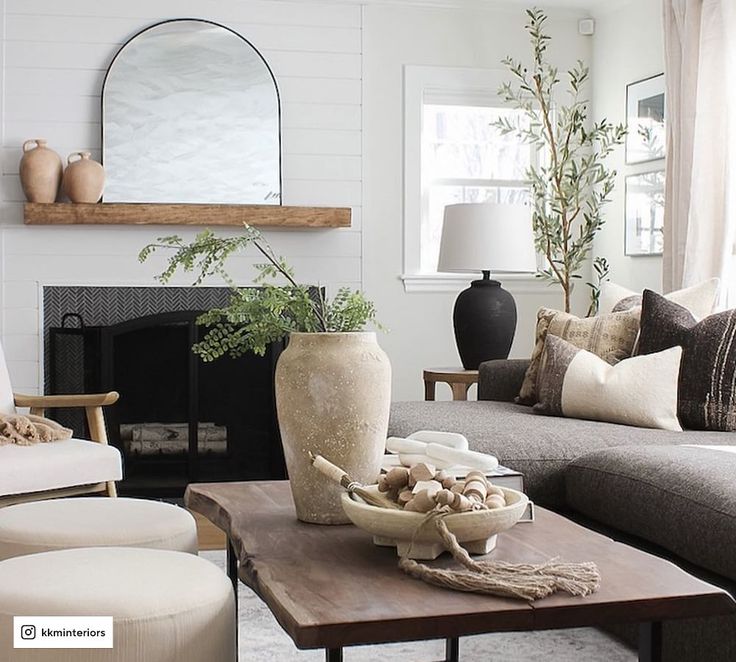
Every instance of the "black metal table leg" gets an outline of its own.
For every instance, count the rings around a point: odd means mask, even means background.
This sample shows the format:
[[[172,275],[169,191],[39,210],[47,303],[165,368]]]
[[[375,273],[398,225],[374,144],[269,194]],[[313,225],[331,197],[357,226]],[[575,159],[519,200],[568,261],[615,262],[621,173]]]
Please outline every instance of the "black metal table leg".
[[[343,662],[343,650],[340,646],[340,648],[333,648],[325,649],[325,658],[326,662]]]
[[[446,643],[445,662],[459,662],[459,637],[446,638]]]
[[[227,574],[234,588],[236,607],[238,602],[238,586],[239,582],[238,573],[238,561],[229,538],[228,539],[226,545],[226,556]]]
[[[646,622],[639,625],[639,654],[638,656],[639,662],[661,662],[662,658],[662,622]]]
[[[236,659],[239,659],[239,627],[238,604],[238,588],[239,584],[238,569],[238,560],[228,536],[226,543],[226,568],[227,574],[233,586],[234,592],[235,614],[235,633],[236,655]]]

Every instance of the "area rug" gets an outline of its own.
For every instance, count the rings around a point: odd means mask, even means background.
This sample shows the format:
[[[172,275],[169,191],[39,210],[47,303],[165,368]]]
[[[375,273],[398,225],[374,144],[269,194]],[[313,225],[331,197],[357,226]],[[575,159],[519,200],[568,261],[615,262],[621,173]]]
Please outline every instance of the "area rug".
[[[513,662],[635,662],[637,654],[612,637],[594,628],[573,629],[520,633],[504,633],[463,637],[460,641],[460,659],[464,662],[487,662],[494,660]],[[324,652],[319,650],[299,651],[278,624],[268,609],[254,593],[241,583],[239,589],[239,632],[240,662],[324,662]],[[427,641],[371,646],[364,646],[345,648],[345,662],[372,662],[389,659],[395,662],[435,662],[444,658],[444,641]],[[200,555],[225,570],[225,551],[205,551]]]

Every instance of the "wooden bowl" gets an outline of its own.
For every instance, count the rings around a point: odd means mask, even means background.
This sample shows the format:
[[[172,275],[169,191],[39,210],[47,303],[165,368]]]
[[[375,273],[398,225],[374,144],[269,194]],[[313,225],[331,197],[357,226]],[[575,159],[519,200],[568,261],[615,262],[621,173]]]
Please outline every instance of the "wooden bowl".
[[[398,555],[416,559],[433,559],[438,557],[445,549],[433,522],[425,522],[425,514],[377,507],[368,504],[357,497],[353,498],[347,494],[342,494],[342,504],[347,517],[358,527],[373,535],[373,543],[380,546],[396,546]],[[446,515],[444,520],[448,528],[470,554],[486,554],[495,548],[497,534],[512,527],[521,518],[528,504],[528,496],[518,491],[502,487],[508,505],[499,509],[472,511]],[[378,493],[377,486],[371,485],[366,488]]]

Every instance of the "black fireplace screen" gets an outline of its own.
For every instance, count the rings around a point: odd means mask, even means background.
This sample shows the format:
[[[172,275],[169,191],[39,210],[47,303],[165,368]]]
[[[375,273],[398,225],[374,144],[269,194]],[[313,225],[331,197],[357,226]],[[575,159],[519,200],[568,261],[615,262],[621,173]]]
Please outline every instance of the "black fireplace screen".
[[[110,442],[120,449],[125,459],[125,476],[120,493],[159,496],[180,496],[188,482],[199,481],[282,478],[285,474],[276,418],[273,390],[274,367],[282,346],[273,344],[264,357],[249,355],[235,359],[227,358],[204,364],[190,349],[202,331],[195,323],[198,311],[158,313],[110,325],[85,325],[83,317],[74,313],[63,315],[61,326],[48,329],[47,392],[54,394],[119,391],[120,401],[105,411]],[[69,409],[54,411],[54,417],[83,437],[87,432],[83,412]]]

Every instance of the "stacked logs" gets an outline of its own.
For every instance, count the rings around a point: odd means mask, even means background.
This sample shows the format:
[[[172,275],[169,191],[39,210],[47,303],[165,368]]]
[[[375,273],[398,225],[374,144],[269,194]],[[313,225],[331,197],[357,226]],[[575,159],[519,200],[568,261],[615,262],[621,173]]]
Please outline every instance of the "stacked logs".
[[[408,511],[425,513],[439,506],[445,506],[456,512],[493,509],[504,507],[506,503],[503,489],[492,484],[481,471],[473,470],[468,472],[464,481],[456,479],[444,470],[437,470],[434,465],[422,462],[411,467],[393,467],[386,473],[381,475],[378,482],[378,490]]]

